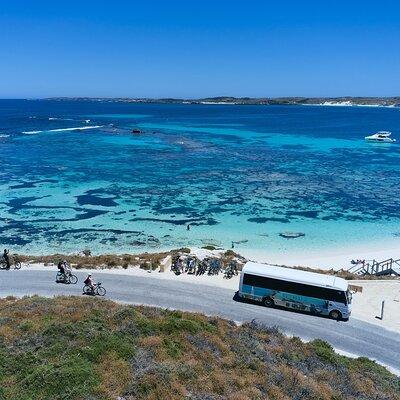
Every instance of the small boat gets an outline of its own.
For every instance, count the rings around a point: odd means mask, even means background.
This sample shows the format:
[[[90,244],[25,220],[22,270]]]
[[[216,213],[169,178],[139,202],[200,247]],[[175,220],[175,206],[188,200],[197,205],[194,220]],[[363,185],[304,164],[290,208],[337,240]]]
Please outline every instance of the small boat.
[[[391,138],[391,132],[385,131],[380,131],[372,135],[368,136],[365,137],[365,140],[370,141],[377,142],[392,143],[396,142],[396,140]]]

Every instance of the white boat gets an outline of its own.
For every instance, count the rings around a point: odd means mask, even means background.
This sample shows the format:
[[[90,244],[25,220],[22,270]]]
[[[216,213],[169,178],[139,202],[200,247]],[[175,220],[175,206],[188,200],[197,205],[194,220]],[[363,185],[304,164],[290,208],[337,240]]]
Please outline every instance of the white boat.
[[[392,143],[396,142],[396,140],[391,138],[391,132],[385,131],[380,131],[372,135],[364,137],[366,138],[364,139],[368,141],[379,142]]]

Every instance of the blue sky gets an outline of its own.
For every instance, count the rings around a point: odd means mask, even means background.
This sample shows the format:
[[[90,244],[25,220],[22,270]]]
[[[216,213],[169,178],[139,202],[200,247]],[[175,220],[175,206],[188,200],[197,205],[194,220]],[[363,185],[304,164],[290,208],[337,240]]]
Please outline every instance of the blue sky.
[[[146,1],[34,1],[2,0],[0,7],[0,98],[66,96],[197,97],[223,95],[267,97],[286,96],[327,96],[356,95],[387,96],[400,95],[400,6],[396,1],[282,1],[278,2],[258,1]]]

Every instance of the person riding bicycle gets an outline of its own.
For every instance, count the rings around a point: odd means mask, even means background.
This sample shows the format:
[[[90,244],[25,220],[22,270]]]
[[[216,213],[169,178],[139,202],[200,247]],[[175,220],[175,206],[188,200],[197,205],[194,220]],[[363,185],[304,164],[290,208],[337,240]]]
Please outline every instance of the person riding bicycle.
[[[93,281],[91,277],[91,276],[90,272],[84,282],[84,284],[90,287],[93,294],[96,285]]]
[[[6,268],[4,269],[9,270],[10,268],[10,264],[9,251],[6,249],[4,249],[3,256],[4,260],[6,264]]]
[[[58,280],[65,280],[66,276],[65,271],[65,265],[64,261],[59,261],[58,265],[57,266],[57,267],[59,271],[58,273],[61,279]]]
[[[65,274],[66,278],[67,276],[71,275],[72,271],[71,267],[66,260],[63,261]]]

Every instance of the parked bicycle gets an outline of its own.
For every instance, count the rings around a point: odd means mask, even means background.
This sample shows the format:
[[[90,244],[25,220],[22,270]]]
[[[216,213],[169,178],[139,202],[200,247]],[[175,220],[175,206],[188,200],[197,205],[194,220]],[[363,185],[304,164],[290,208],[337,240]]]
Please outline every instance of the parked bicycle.
[[[196,276],[205,274],[207,271],[208,267],[208,263],[207,259],[204,259],[204,260],[200,262],[195,273]]]
[[[89,295],[93,295],[93,296],[97,295],[101,296],[105,296],[106,292],[106,290],[103,286],[102,287],[100,282],[99,282],[92,288],[91,286],[87,285],[86,284],[83,288],[83,294]]]
[[[238,267],[237,262],[233,260],[229,264],[226,268],[224,272],[224,278],[227,279],[231,279],[233,276],[238,275]]]
[[[196,269],[197,261],[195,257],[190,257],[186,259],[186,261],[185,272],[189,274],[194,274],[196,273]]]
[[[171,265],[171,271],[175,273],[177,275],[179,275],[185,271],[185,269],[184,262],[182,257],[178,256],[173,261]]]
[[[210,258],[208,264],[208,275],[218,275],[221,269],[221,263],[219,259],[215,258]]]

